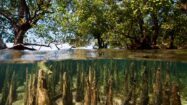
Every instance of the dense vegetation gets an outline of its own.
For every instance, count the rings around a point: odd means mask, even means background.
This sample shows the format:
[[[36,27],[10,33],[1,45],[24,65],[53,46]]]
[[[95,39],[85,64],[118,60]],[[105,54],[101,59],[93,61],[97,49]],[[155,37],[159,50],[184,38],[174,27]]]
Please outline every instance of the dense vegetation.
[[[187,37],[187,4],[186,0],[80,0],[21,0],[0,0],[0,40],[2,36],[8,41],[14,41],[14,44],[21,44],[28,43],[28,40],[25,40],[30,31],[30,34],[35,36],[44,38],[48,42],[60,42],[65,41],[78,46],[84,45],[94,41],[99,48],[111,48],[115,47],[133,49],[142,49],[165,48],[177,48],[182,47],[186,45]]]

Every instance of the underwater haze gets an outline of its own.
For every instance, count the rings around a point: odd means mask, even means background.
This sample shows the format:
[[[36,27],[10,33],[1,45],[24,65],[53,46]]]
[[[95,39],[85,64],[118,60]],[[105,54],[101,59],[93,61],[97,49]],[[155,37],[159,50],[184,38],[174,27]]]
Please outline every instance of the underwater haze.
[[[71,49],[65,50],[42,52],[37,52],[6,50],[0,51],[0,105],[187,105],[187,51],[183,50],[164,50],[166,51],[158,50],[131,51],[125,50],[92,50]]]

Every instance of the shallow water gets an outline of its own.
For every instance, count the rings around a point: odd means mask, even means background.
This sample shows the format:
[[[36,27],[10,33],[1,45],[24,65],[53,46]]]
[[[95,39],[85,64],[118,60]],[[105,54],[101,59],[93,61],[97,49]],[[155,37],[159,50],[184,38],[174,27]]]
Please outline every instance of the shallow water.
[[[157,96],[168,96],[168,95],[164,94],[168,89],[169,94],[169,99],[172,105],[172,100],[175,93],[173,89],[175,85],[179,88],[177,94],[179,93],[180,99],[182,105],[187,105],[187,55],[185,50],[177,51],[173,50],[163,51],[158,50],[150,51],[136,51],[136,52],[120,50],[75,50],[71,49],[67,50],[48,52],[26,52],[12,51],[8,50],[0,51],[0,90],[0,105],[5,105],[12,100],[11,104],[16,105],[22,105],[28,103],[29,97],[28,93],[32,91],[28,87],[31,85],[30,80],[35,80],[37,84],[39,80],[39,70],[44,69],[45,71],[44,81],[46,86],[42,87],[38,90],[37,86],[33,85],[36,93],[40,90],[46,89],[48,92],[42,91],[48,96],[51,103],[47,105],[58,103],[58,105],[62,104],[63,97],[68,97],[63,95],[57,98],[53,98],[64,93],[63,89],[70,91],[69,94],[71,93],[73,97],[72,96],[73,103],[79,104],[77,103],[85,104],[85,98],[89,92],[93,95],[97,94],[97,100],[90,100],[93,101],[97,101],[97,104],[102,105],[106,105],[107,102],[113,103],[113,105],[120,105],[128,101],[127,99],[131,96],[129,102],[133,102],[138,105],[142,105],[142,100],[146,100],[148,96],[148,100],[147,104],[151,105],[160,102],[164,103],[168,99],[163,97],[161,99],[157,99]],[[67,73],[67,82],[63,78],[65,73]],[[68,88],[64,88],[64,83],[68,82]],[[158,91],[162,92],[159,94],[156,92]],[[88,91],[88,87],[92,88]],[[10,95],[10,92],[15,93]],[[111,95],[113,98],[110,100]],[[92,96],[91,99],[95,99]],[[9,88],[12,86],[14,88]],[[66,103],[65,105],[70,105]],[[90,85],[86,84],[89,83]]]
[[[56,60],[75,59],[126,59],[128,58],[135,59],[162,60],[168,60],[187,61],[187,50],[141,50],[137,51],[121,50],[114,49],[112,50],[91,50],[73,49],[66,49],[68,50],[49,51],[32,51],[34,52],[28,51],[24,51],[6,50],[0,50],[0,62],[29,62],[45,60]]]

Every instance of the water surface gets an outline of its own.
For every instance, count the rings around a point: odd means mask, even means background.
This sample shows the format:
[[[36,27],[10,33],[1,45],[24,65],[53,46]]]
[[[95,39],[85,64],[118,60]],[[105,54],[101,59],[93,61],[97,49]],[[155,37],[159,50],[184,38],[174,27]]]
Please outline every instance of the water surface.
[[[47,86],[47,93],[50,98],[53,98],[59,95],[59,93],[63,93],[60,87],[63,86],[62,78],[66,72],[67,74],[68,82],[66,81],[73,96],[73,103],[84,103],[87,92],[88,94],[87,78],[93,78],[89,81],[90,85],[93,89],[91,93],[98,93],[98,98],[97,103],[101,105],[106,105],[107,100],[110,100],[106,97],[110,97],[110,92],[112,91],[112,101],[114,105],[120,105],[125,102],[127,102],[128,97],[131,96],[131,98],[136,100],[129,100],[129,102],[135,102],[140,105],[144,98],[149,97],[148,104],[156,103],[152,100],[156,100],[161,102],[165,102],[168,100],[163,97],[157,100],[156,96],[168,96],[164,93],[169,91],[170,101],[174,95],[175,97],[173,90],[176,85],[179,88],[177,94],[179,93],[182,105],[187,105],[187,55],[186,50],[169,50],[165,51],[159,50],[130,51],[126,50],[86,50],[71,49],[67,50],[54,51],[46,52],[42,52],[36,51],[34,52],[24,51],[4,50],[0,51],[0,105],[3,105],[9,101],[11,86],[15,86],[12,91],[14,90],[15,96],[13,95],[11,99],[13,100],[13,105],[24,105],[26,101],[28,96],[30,79],[29,78],[33,79],[38,78],[39,72],[42,69],[46,69],[51,72],[45,72],[45,83]],[[58,97],[54,102],[60,105],[62,99]],[[156,91],[161,91],[161,94],[157,93]],[[76,95],[80,96],[78,100]],[[132,96],[128,94],[132,92]]]

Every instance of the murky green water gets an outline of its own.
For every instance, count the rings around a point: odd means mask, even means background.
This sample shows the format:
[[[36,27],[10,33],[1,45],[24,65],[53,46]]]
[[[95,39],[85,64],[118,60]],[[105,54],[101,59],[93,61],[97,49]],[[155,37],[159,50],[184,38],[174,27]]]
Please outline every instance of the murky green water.
[[[14,52],[7,51],[1,52],[0,61],[0,105],[43,105],[44,103],[47,105],[56,105],[54,104],[63,105],[71,105],[71,101],[77,105],[96,105],[96,103],[99,105],[117,105],[164,105],[167,101],[167,105],[180,105],[174,102],[179,102],[183,105],[187,105],[187,58],[186,51],[140,51],[132,52],[120,50],[111,50],[113,51],[103,50],[99,51],[93,50],[65,50],[67,51],[45,52]],[[40,74],[40,70],[44,71]]]

